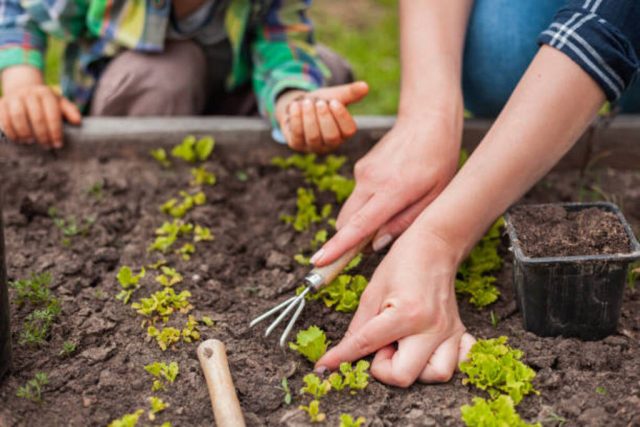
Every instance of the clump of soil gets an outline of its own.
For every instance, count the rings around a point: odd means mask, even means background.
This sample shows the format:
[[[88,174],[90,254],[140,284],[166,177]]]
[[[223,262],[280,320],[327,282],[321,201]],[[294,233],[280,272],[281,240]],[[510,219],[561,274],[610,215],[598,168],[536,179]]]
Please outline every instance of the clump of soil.
[[[627,253],[630,249],[630,241],[622,224],[616,215],[612,212],[596,207],[575,211],[569,210],[557,205],[545,205],[543,206],[518,206],[511,211],[512,222],[518,235],[523,252],[528,256],[537,257],[597,255]]]

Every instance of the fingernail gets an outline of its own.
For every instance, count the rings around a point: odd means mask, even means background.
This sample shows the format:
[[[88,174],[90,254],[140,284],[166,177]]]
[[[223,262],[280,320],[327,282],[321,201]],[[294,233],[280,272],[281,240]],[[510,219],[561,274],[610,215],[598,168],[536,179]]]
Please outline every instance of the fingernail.
[[[326,251],[322,248],[314,254],[310,259],[310,263],[312,264],[316,264],[323,256],[325,252]]]
[[[326,372],[327,372],[328,368],[324,366],[320,366],[314,369],[315,373],[322,375]]]
[[[313,105],[312,101],[309,99],[305,99],[303,102],[303,107],[305,110],[309,110],[312,109]]]
[[[316,103],[316,107],[320,110],[322,111],[326,110],[327,106],[326,102],[323,100],[318,100]]]
[[[392,236],[389,234],[385,234],[379,237],[380,238],[375,239],[372,245],[374,251],[379,251],[387,246],[392,240]]]
[[[331,100],[329,104],[331,108],[336,109],[340,108],[341,105],[340,102],[334,99],[335,100]]]

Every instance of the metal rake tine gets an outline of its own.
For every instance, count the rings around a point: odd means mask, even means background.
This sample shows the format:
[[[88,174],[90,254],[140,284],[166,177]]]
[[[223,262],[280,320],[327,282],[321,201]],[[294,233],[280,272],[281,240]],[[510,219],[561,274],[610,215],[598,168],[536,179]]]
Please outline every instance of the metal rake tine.
[[[272,308],[266,312],[252,320],[249,326],[252,327],[254,326],[263,320],[267,318],[295,300],[298,296],[294,296]]]
[[[280,315],[267,329],[265,333],[265,337],[268,337],[271,333],[278,325],[287,315],[297,304],[299,300],[304,299],[305,295],[309,292],[310,288],[308,286],[301,294],[295,297],[294,301],[289,304]]]
[[[305,299],[303,298],[300,303],[298,307],[281,336],[279,344],[281,348],[284,348],[285,342],[293,327],[300,315],[305,305]]]

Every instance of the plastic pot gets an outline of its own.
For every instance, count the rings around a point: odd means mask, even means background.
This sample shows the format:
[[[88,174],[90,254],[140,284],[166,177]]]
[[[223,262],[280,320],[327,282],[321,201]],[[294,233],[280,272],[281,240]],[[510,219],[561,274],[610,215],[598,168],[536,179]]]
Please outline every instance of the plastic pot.
[[[629,253],[617,254],[553,257],[529,257],[524,254],[509,212],[504,216],[514,255],[513,276],[517,304],[522,314],[524,328],[540,336],[557,336],[576,337],[586,340],[598,340],[614,333],[617,328],[629,264],[640,258],[640,246],[630,226],[617,206],[611,203],[598,202],[594,203],[560,203],[554,205],[563,207],[568,211],[577,211],[594,207],[613,212],[621,222],[630,240]]]
[[[7,281],[5,262],[5,253],[3,229],[2,209],[0,203],[0,381],[9,369],[11,364],[11,340],[10,317],[9,303]]]

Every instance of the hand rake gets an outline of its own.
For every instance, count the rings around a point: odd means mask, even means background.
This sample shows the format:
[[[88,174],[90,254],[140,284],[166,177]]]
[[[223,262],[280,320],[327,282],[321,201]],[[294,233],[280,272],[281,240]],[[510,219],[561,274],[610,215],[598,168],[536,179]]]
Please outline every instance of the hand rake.
[[[284,301],[252,320],[249,326],[252,327],[259,323],[263,320],[279,312],[279,316],[267,327],[264,337],[268,337],[283,320],[293,311],[293,314],[279,340],[280,347],[284,347],[287,338],[305,306],[305,296],[312,291],[316,291],[333,281],[344,269],[359,252],[371,241],[371,237],[366,239],[358,245],[348,251],[339,258],[330,264],[323,267],[315,268],[305,276],[301,281],[307,286],[301,293]]]

